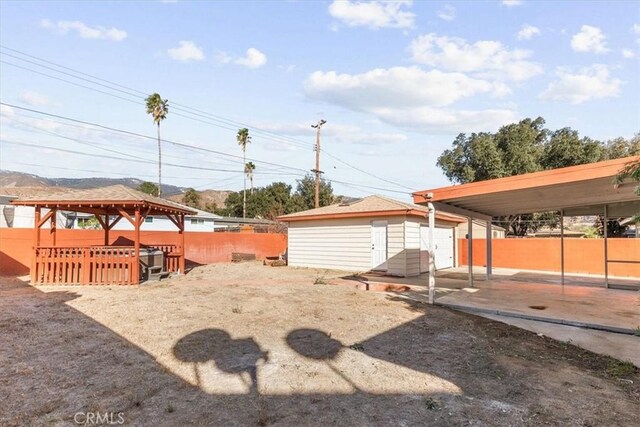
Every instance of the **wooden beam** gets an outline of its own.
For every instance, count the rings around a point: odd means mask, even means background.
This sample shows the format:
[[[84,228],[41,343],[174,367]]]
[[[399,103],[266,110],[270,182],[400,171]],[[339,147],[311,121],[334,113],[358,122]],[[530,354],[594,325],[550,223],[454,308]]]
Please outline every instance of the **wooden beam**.
[[[146,218],[149,214],[151,210],[151,207],[147,207],[147,208],[144,213],[141,214],[140,222],[140,226],[142,223]]]
[[[166,218],[167,216],[179,230],[182,230],[181,225],[180,227],[180,222],[178,218],[174,218],[171,214],[166,214]]]
[[[107,229],[108,226],[106,225],[104,220],[102,219],[100,215],[97,214],[93,216],[96,218],[96,219],[100,224],[103,229]],[[107,217],[108,219],[108,216]]]
[[[437,202],[432,202],[434,207],[437,211],[442,212],[468,217],[470,216],[474,218],[481,219],[487,221],[491,221],[492,217],[488,215],[454,206],[445,203]]]
[[[108,229],[109,227],[109,230],[113,229],[113,227],[123,218],[120,214],[113,222],[109,224]]]
[[[38,221],[37,227],[39,228],[48,220],[55,214],[55,210],[51,209],[47,214]]]
[[[117,207],[117,209],[120,215],[125,218],[126,218],[135,228],[137,224],[139,229],[139,222],[136,222],[139,220],[140,212],[139,208],[136,208],[136,217],[137,219],[135,220],[123,209],[121,207]]]

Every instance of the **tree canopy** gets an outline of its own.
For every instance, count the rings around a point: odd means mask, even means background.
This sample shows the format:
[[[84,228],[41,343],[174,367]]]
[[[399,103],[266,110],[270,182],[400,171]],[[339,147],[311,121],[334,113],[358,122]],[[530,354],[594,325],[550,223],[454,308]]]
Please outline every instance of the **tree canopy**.
[[[158,185],[151,182],[144,182],[138,186],[137,190],[150,195],[154,196],[158,196]]]
[[[254,189],[253,194],[247,194],[246,209],[246,217],[256,217],[268,219],[274,219],[278,216],[314,208],[314,178],[308,175],[297,181],[295,192],[291,186],[282,182],[276,182],[264,187]],[[243,191],[229,194],[225,202],[225,208],[216,209],[214,213],[225,216],[242,216]],[[336,201],[330,182],[321,179],[320,192],[320,206],[326,206]]]
[[[201,201],[201,197],[199,193],[194,189],[192,188],[188,188],[185,192],[182,201],[187,206],[195,208],[199,208]]]
[[[559,168],[640,154],[640,132],[630,139],[618,138],[605,142],[594,140],[588,137],[581,137],[577,131],[567,127],[553,131],[545,128],[545,120],[539,117],[534,120],[528,118],[516,123],[501,127],[496,133],[472,133],[468,135],[461,133],[454,140],[451,148],[444,151],[436,162],[450,181],[457,183],[466,183],[516,175],[543,170]],[[512,234],[523,236],[529,231],[535,231],[544,224],[554,227],[558,218],[551,213],[510,216],[502,220]]]

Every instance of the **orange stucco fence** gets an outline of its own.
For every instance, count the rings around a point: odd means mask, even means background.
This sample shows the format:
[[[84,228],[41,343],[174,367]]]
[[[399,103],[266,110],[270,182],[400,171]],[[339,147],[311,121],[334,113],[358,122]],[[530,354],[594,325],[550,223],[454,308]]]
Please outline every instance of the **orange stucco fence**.
[[[525,239],[492,239],[493,266],[497,267],[529,270],[560,271],[561,265],[560,238],[529,238]],[[591,239],[565,238],[565,271],[570,273],[593,274],[604,275],[604,239]],[[608,240],[608,259],[613,260],[631,260],[640,261],[640,239],[626,238],[613,238]],[[609,263],[609,274],[614,276],[631,277],[640,277],[640,264],[620,263]],[[473,265],[480,266],[486,266],[486,239],[473,239]],[[458,252],[459,265],[468,265],[467,250],[467,239],[459,239]]]
[[[186,262],[202,264],[230,262],[233,252],[256,254],[257,259],[281,255],[285,252],[287,245],[287,235],[272,233],[265,233],[185,232]],[[33,229],[0,228],[0,276],[29,274],[30,265],[33,248]],[[61,246],[73,246],[104,245],[103,230],[76,230],[58,229],[56,245]],[[178,233],[167,231],[141,231],[141,243],[152,245],[169,245],[178,243]],[[110,244],[118,243],[124,245],[133,241],[133,231],[111,231]],[[51,237],[48,229],[43,229],[41,233],[42,245],[51,244]]]

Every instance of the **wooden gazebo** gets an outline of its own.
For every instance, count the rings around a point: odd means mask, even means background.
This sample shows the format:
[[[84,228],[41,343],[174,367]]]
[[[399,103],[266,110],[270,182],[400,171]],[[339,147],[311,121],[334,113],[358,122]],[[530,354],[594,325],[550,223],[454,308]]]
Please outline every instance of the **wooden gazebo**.
[[[137,191],[122,185],[115,185],[107,187],[82,190],[74,190],[42,196],[20,198],[10,202],[15,205],[35,207],[34,234],[34,247],[31,265],[31,284],[138,284],[141,278],[140,261],[141,248],[140,227],[148,215],[168,217],[178,228],[178,241],[176,245],[145,245],[162,251],[164,256],[163,271],[185,273],[185,247],[184,233],[185,215],[192,215],[196,213],[182,205]],[[104,245],[97,246],[91,245],[56,246],[56,215],[58,211],[63,211],[93,214],[104,231]],[[131,223],[134,229],[132,245],[110,245],[110,230],[123,218]],[[52,244],[48,246],[41,245],[41,228],[49,221]],[[43,209],[49,210],[43,216]]]

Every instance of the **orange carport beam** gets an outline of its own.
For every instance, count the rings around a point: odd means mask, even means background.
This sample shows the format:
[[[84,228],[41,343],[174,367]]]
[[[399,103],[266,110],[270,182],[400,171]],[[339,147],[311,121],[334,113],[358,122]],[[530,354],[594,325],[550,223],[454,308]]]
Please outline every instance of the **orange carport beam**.
[[[612,160],[556,169],[471,183],[418,191],[413,193],[414,203],[425,203],[430,201],[435,202],[490,194],[510,191],[531,189],[562,184],[567,184],[616,176],[627,164],[640,161],[640,156],[633,156]],[[431,198],[426,197],[430,194]]]

